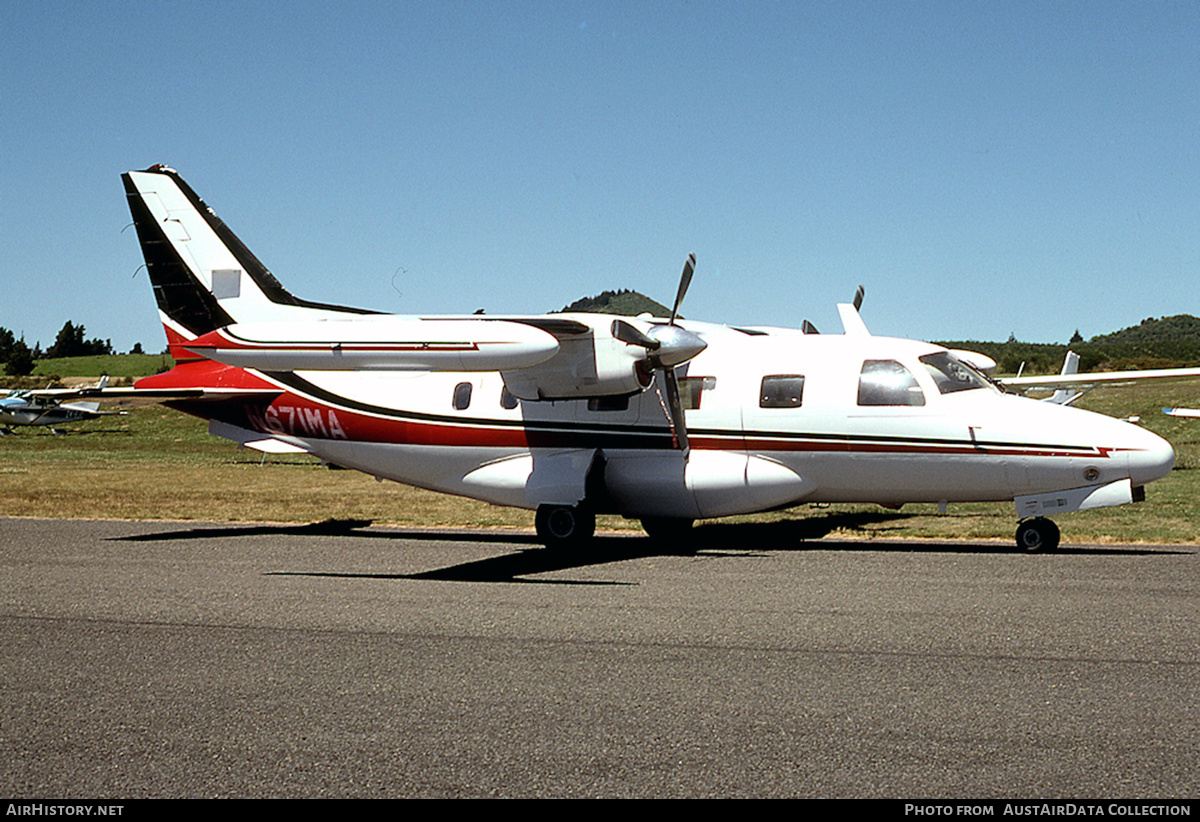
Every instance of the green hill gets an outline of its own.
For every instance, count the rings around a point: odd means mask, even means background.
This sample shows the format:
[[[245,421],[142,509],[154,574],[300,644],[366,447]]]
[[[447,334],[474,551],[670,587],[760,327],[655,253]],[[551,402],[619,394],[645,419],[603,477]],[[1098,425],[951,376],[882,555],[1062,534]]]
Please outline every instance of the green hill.
[[[1200,319],[1190,315],[1176,315],[1159,319],[1149,318],[1134,326],[1087,340],[1068,344],[1046,344],[1026,343],[1011,339],[1007,342],[951,341],[938,343],[947,347],[977,351],[993,358],[998,364],[1000,373],[1015,373],[1024,363],[1024,374],[1056,373],[1061,367],[1067,350],[1072,350],[1080,355],[1080,372],[1179,367],[1195,367],[1200,365]]]
[[[1147,318],[1138,325],[1115,332],[1091,338],[1090,342],[1096,344],[1139,344],[1165,342],[1191,341],[1200,340],[1200,318],[1186,314],[1160,318]]]
[[[658,317],[670,317],[669,308],[637,292],[625,289],[620,291],[605,291],[594,297],[581,299],[563,308],[561,312],[581,312],[615,314],[629,316],[636,316],[643,313],[648,313]]]

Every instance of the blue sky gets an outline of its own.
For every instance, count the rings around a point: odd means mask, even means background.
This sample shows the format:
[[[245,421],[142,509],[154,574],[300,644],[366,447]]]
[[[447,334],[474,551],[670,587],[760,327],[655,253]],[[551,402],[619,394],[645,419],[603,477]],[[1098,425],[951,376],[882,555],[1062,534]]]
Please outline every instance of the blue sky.
[[[669,303],[687,252],[699,260],[685,315],[735,325],[799,325],[806,317],[828,332],[841,330],[834,306],[865,284],[864,318],[875,333],[918,338],[1065,342],[1076,329],[1092,337],[1156,316],[1200,312],[1200,4],[1192,2],[454,2],[11,2],[0,4],[0,324],[47,346],[68,318],[125,351],[136,342],[157,351],[164,341],[118,175],[159,162],[173,165],[292,292],[305,298],[406,313],[543,313],[604,289],[632,288]]]

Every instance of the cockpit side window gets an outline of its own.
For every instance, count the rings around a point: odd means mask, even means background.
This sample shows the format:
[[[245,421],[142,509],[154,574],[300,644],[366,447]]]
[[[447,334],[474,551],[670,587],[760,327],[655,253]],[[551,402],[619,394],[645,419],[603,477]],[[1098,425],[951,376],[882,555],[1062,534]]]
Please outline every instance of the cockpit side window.
[[[863,365],[860,375],[858,394],[858,406],[925,406],[924,394],[912,373],[899,362],[892,360],[866,360]]]
[[[920,360],[934,380],[940,393],[947,394],[961,391],[988,387],[987,381],[973,369],[948,352],[938,352],[938,353],[922,356]]]

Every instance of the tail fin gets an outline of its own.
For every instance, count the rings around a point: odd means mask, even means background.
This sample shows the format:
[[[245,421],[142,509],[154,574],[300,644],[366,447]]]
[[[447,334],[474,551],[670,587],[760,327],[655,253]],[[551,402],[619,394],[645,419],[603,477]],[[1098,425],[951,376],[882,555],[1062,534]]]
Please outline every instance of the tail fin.
[[[1072,404],[1083,394],[1076,388],[1059,388],[1047,401],[1055,404],[1066,405]],[[1079,355],[1069,349],[1065,357],[1060,376],[1069,376],[1077,373],[1080,359]]]
[[[287,290],[173,169],[160,165],[122,175],[131,212],[169,342],[191,339],[235,322],[313,319],[312,311],[363,314],[361,310],[309,302],[296,297]]]

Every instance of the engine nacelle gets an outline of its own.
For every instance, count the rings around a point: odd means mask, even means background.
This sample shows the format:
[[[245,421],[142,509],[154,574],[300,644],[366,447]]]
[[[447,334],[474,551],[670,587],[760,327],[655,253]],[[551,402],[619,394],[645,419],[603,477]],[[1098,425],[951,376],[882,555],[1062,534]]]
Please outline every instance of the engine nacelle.
[[[613,316],[598,314],[554,315],[587,327],[586,331],[575,334],[558,334],[559,350],[555,355],[533,368],[501,371],[506,386],[513,395],[523,400],[552,400],[629,395],[643,391],[652,384],[653,372],[646,348],[616,339],[613,335]]]

